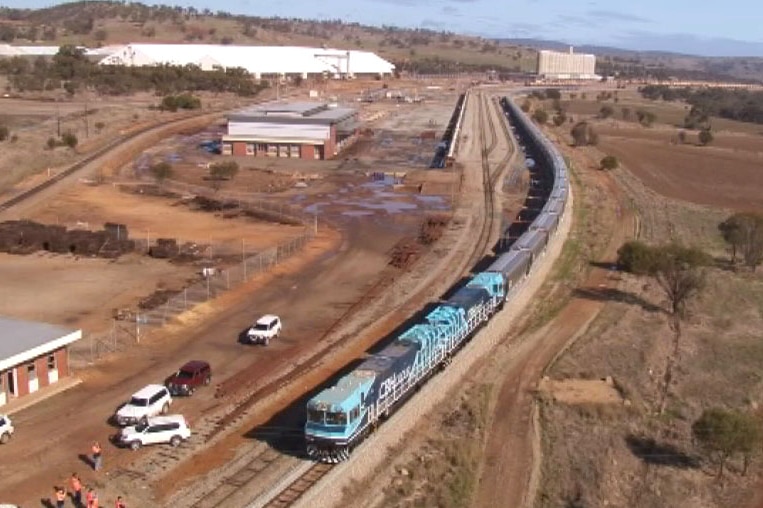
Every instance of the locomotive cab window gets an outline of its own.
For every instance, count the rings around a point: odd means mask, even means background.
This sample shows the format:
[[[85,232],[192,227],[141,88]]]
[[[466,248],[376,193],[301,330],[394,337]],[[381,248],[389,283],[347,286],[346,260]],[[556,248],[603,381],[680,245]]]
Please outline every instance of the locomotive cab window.
[[[337,413],[326,413],[326,423],[330,425],[347,425],[347,417],[346,413],[339,412]]]
[[[307,409],[307,418],[309,422],[316,423],[324,423],[324,418],[325,412],[323,411],[312,409]]]
[[[354,421],[359,417],[360,413],[360,408],[361,407],[357,406],[351,410],[349,414],[349,419],[350,421]]]

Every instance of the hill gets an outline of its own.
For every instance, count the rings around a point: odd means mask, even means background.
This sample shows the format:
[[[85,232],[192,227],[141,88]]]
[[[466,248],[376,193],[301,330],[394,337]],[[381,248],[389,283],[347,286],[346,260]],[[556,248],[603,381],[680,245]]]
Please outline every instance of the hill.
[[[314,21],[288,18],[264,18],[203,9],[113,1],[80,1],[39,9],[20,9],[0,8],[0,43],[27,44],[77,44],[92,46],[141,42],[328,46],[372,51],[393,62],[402,72],[439,73],[479,71],[491,69],[501,72],[532,72],[537,64],[537,48],[566,50],[568,43],[534,39],[491,39],[423,29],[405,29],[388,26],[376,27],[334,20]],[[639,52],[599,46],[580,46],[576,50],[597,54],[597,73],[619,72],[627,76],[673,77],[695,79],[763,81],[763,58],[713,58],[662,52]]]

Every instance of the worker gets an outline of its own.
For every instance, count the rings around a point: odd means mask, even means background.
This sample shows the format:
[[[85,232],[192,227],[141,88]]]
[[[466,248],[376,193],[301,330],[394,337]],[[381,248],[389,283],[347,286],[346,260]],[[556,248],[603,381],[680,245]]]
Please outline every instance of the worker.
[[[93,488],[89,487],[86,496],[86,508],[98,508],[98,500],[97,495]]]
[[[71,480],[70,478],[72,498],[75,506],[81,506],[82,502],[82,485],[81,481],[79,477],[76,473],[72,473]]]
[[[115,504],[115,508],[126,508],[126,505],[122,498],[122,496],[117,496]]]
[[[66,498],[66,491],[64,487],[54,486],[54,492],[56,504],[56,508],[63,508]]]
[[[94,471],[99,471],[102,466],[102,450],[100,444],[96,441],[94,441],[91,448],[92,452],[92,462]]]

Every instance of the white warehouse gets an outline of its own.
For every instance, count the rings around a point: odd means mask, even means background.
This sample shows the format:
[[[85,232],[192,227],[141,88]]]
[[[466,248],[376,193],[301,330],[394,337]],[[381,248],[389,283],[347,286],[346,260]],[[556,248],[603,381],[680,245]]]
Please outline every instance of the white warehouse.
[[[101,65],[145,66],[160,65],[195,65],[204,70],[212,70],[216,68],[244,68],[258,79],[267,76],[285,76],[292,75],[306,78],[310,75],[326,75],[338,77],[351,77],[359,75],[385,76],[393,74],[395,66],[373,53],[364,51],[284,46],[247,46],[192,44],[129,44],[99,61]]]
[[[595,54],[575,54],[571,46],[568,53],[546,50],[539,51],[537,73],[541,78],[550,79],[596,79],[600,77],[595,74]]]

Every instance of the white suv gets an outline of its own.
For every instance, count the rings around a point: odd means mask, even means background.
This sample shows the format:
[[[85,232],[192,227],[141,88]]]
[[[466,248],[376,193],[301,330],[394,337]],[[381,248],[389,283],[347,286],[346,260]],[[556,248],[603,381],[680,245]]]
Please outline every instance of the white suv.
[[[4,415],[0,414],[0,443],[4,444],[8,442],[15,430],[9,417]]]
[[[133,394],[129,402],[123,406],[119,408],[115,415],[115,421],[119,426],[133,425],[149,417],[167,413],[172,402],[171,396],[166,386],[153,384],[145,387]]]
[[[135,426],[130,426],[122,429],[116,438],[117,444],[123,446],[136,450],[145,445],[169,443],[171,446],[176,447],[180,445],[182,441],[187,440],[191,435],[190,429],[185,419],[182,415],[169,415],[149,418],[145,421]]]
[[[282,324],[280,318],[274,315],[264,315],[254,323],[254,325],[247,331],[247,336],[250,343],[261,343],[265,345],[269,344],[270,339],[278,337],[282,328]]]

